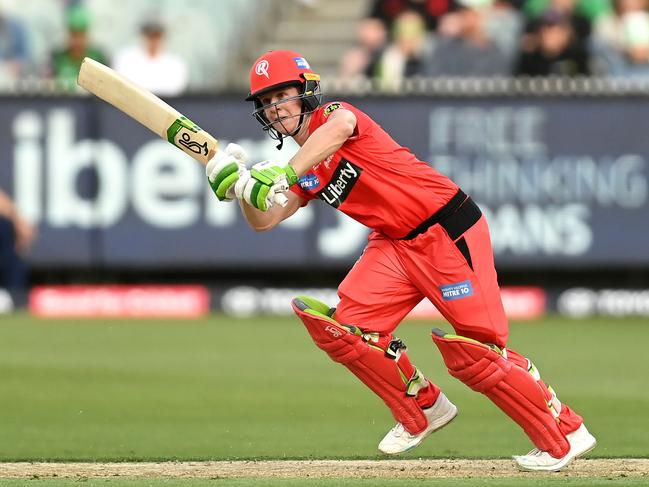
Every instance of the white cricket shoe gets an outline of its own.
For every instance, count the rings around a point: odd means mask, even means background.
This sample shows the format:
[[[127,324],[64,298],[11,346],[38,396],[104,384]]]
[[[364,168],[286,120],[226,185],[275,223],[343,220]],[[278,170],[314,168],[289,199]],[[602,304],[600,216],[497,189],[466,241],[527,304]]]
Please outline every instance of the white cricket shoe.
[[[563,458],[554,458],[548,452],[534,449],[526,455],[516,456],[513,457],[521,470],[526,471],[558,471],[567,465],[574,459],[592,450],[596,445],[596,438],[589,433],[583,423],[578,429],[573,432],[565,435],[571,447],[569,451]]]
[[[417,446],[428,436],[435,431],[439,430],[453,420],[457,414],[457,407],[452,403],[448,399],[441,391],[439,396],[435,403],[429,408],[423,410],[428,422],[427,429],[416,435],[411,434],[399,423],[389,431],[379,444],[378,448],[382,453],[392,455],[403,453]]]

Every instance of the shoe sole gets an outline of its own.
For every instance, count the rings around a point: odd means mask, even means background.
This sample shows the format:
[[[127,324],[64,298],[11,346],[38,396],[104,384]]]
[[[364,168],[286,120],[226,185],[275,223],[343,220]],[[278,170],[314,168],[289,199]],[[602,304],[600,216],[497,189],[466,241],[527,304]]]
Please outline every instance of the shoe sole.
[[[593,444],[583,451],[571,457],[566,459],[551,467],[535,466],[524,466],[518,463],[515,456],[514,459],[517,463],[519,470],[529,472],[545,471],[552,472],[558,472],[569,464],[574,460],[588,453],[594,449],[597,445],[597,441],[593,437],[594,441]]]
[[[387,455],[392,456],[399,455],[407,452],[413,449],[418,446],[429,436],[433,433],[440,430],[449,424],[457,417],[458,413],[458,408],[454,406],[450,417],[443,417],[439,420],[444,422],[426,432],[421,436],[418,442],[408,447],[407,449],[396,452],[386,452],[379,450],[383,455]]]

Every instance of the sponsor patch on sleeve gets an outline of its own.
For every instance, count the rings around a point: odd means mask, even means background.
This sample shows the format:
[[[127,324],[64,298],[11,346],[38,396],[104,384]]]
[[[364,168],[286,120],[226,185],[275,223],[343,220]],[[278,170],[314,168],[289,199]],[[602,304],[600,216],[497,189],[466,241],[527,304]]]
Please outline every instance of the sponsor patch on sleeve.
[[[325,117],[329,116],[332,112],[342,107],[341,103],[335,102],[328,104],[324,109],[324,115]]]
[[[473,290],[472,285],[470,280],[462,282],[440,286],[441,296],[444,301],[449,301],[462,298],[469,297],[473,295]]]
[[[311,174],[307,173],[298,179],[298,183],[301,188],[305,190],[313,189],[319,186],[320,182],[318,178],[315,174]]]

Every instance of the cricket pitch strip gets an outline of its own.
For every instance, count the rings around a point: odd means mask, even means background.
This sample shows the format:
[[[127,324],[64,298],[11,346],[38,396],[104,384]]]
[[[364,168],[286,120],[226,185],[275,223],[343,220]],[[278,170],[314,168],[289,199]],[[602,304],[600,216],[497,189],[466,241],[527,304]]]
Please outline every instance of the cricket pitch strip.
[[[245,477],[276,478],[445,478],[478,477],[501,478],[523,476],[586,477],[647,477],[649,482],[649,459],[589,459],[577,460],[560,473],[527,473],[516,470],[513,460],[499,459],[490,460],[448,459],[377,460],[269,460],[247,461],[171,462],[62,463],[30,462],[0,463],[0,478],[100,478],[104,477],[153,478],[241,478]]]

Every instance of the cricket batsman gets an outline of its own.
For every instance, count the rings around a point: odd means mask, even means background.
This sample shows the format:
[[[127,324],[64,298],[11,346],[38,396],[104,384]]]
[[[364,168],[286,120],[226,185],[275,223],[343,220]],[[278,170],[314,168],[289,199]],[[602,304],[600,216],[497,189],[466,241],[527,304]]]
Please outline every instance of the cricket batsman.
[[[372,229],[365,251],[337,289],[340,301],[336,309],[309,297],[294,298],[292,306],[314,341],[334,361],[342,364],[384,401],[398,423],[380,441],[378,449],[385,454],[399,454],[418,446],[427,436],[451,422],[458,412],[455,404],[409,360],[405,344],[393,334],[400,322],[424,297],[430,300],[453,327],[454,335],[434,328],[431,336],[451,375],[487,397],[523,429],[535,447],[530,453],[513,457],[523,471],[557,471],[595,447],[596,441],[586,428],[581,417],[559,399],[553,389],[546,385],[530,360],[507,346],[508,324],[501,301],[487,221],[476,204],[452,180],[439,173],[396,142],[366,114],[344,101],[322,102],[319,78],[301,54],[278,49],[260,56],[251,68],[249,101],[254,102],[254,116],[269,135],[281,144],[284,137],[292,137],[300,147],[286,166],[264,160],[247,169],[244,150],[232,144],[216,155],[207,166],[208,181],[220,201],[238,199],[247,222],[256,231],[270,230],[316,198]],[[276,194],[286,192],[287,205],[274,204]]]

